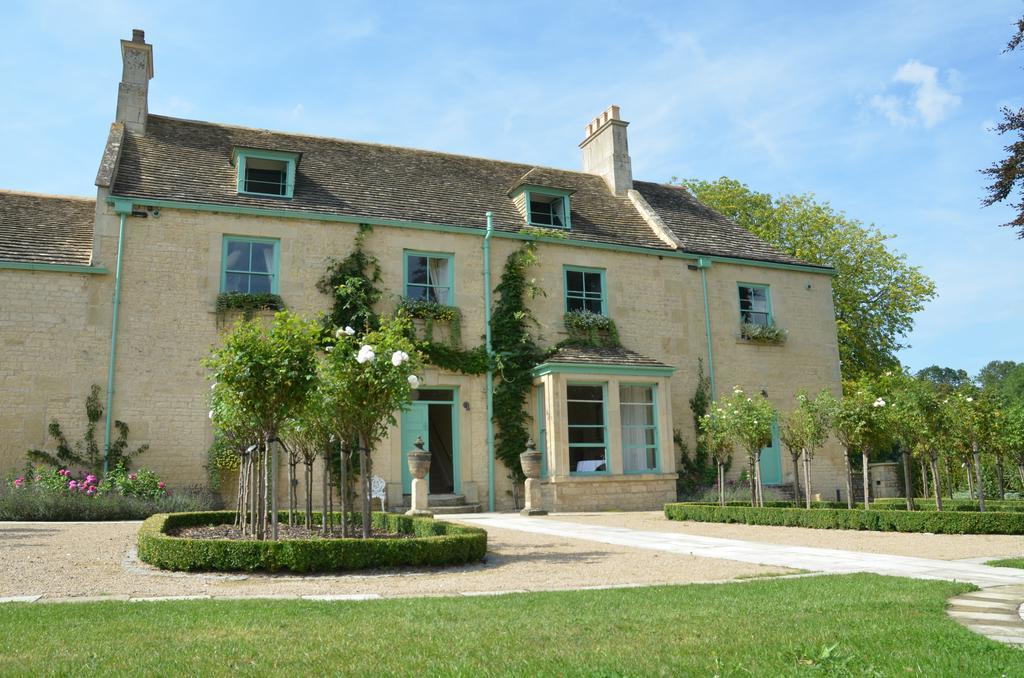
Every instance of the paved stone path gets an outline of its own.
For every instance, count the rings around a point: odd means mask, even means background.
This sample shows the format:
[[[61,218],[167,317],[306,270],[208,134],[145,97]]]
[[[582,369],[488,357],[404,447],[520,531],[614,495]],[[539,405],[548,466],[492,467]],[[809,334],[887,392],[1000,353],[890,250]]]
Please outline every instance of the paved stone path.
[[[952,598],[947,612],[953,618],[971,630],[994,640],[1010,644],[1024,646],[1024,606],[1024,585],[991,588],[965,594]]]
[[[1024,585],[1024,570],[997,568],[976,563],[785,545],[673,533],[636,530],[546,519],[526,518],[511,514],[463,514],[449,518],[478,526],[515,530],[674,553],[831,573],[869,572],[885,575],[925,579],[951,580],[972,583],[982,588],[1017,584]]]

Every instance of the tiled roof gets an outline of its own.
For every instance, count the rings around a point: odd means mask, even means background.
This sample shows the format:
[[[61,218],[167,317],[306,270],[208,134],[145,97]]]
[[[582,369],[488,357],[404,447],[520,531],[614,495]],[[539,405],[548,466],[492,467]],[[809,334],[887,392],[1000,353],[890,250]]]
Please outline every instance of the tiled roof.
[[[6,191],[0,191],[0,261],[61,264],[89,265],[91,261],[95,200],[88,198],[46,195]]]
[[[736,224],[721,214],[701,203],[684,188],[648,182],[634,181],[634,187],[661,217],[665,223],[681,242],[683,250],[690,253],[741,258],[783,263],[810,265],[805,262],[780,251]]]
[[[571,191],[572,239],[600,243],[626,245],[665,251],[673,249],[654,232],[627,197],[614,196],[600,176],[585,173],[435,152],[320,137],[276,132],[150,115],[145,135],[126,131],[112,193],[119,196],[297,211],[467,227],[484,228],[486,211],[493,211],[496,230],[518,233],[526,224],[508,193],[524,181]],[[683,242],[685,251],[785,263],[799,263],[694,200],[682,189],[636,181],[636,187]],[[292,200],[238,194],[231,157],[234,146],[301,153]]]
[[[560,363],[646,367],[668,368],[670,366],[627,349],[620,347],[598,347],[564,346],[557,349],[545,362],[550,363]]]

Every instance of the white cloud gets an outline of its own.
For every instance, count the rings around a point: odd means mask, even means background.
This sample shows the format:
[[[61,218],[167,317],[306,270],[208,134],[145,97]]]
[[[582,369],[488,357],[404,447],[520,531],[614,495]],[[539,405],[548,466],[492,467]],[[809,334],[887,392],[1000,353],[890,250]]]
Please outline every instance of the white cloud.
[[[938,68],[911,59],[897,69],[892,79],[895,83],[908,86],[909,90],[902,93],[890,93],[874,95],[871,100],[871,106],[881,113],[892,123],[899,126],[908,126],[919,122],[927,128],[931,128],[946,118],[952,110],[961,103],[961,97],[951,91],[953,87],[958,87],[962,78],[957,71],[948,71],[945,86],[940,82]]]

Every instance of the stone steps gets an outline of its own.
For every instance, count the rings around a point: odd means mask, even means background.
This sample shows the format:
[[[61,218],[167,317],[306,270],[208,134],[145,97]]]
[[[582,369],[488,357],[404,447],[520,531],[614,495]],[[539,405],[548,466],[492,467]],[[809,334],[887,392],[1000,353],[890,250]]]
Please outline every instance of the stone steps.
[[[443,515],[463,513],[478,513],[482,511],[481,503],[467,503],[464,495],[458,494],[430,494],[428,497],[428,509],[436,515]],[[403,512],[411,507],[411,497],[404,494],[402,507],[399,510]]]

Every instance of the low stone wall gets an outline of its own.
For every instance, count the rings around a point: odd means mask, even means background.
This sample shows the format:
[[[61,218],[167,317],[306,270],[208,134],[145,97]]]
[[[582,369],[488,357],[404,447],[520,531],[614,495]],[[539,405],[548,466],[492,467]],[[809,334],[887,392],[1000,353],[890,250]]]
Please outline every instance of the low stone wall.
[[[676,501],[676,474],[647,474],[634,476],[628,475],[571,477],[557,477],[542,484],[542,493],[545,509],[556,512],[624,510],[661,510],[665,504]]]

